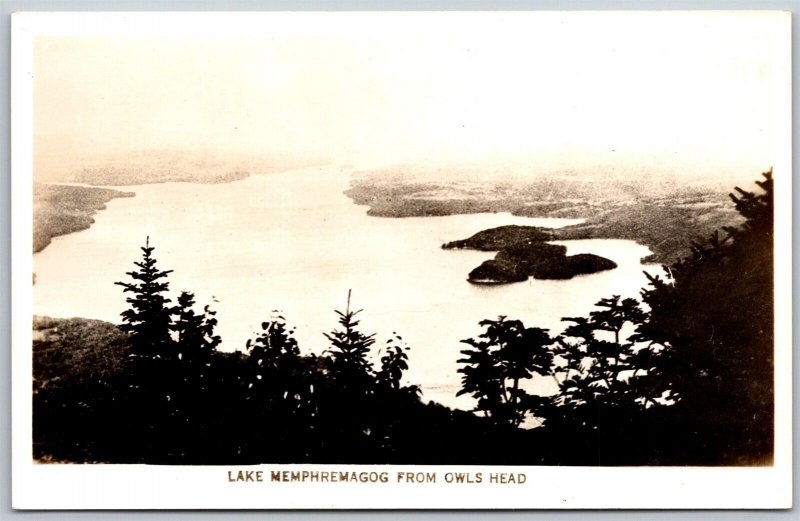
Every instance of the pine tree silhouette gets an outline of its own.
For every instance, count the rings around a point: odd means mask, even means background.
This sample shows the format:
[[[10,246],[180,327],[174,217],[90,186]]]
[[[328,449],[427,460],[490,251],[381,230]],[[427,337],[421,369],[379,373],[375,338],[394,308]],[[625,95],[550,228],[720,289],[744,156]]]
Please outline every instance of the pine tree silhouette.
[[[132,278],[134,282],[114,282],[124,288],[123,293],[133,293],[126,300],[131,306],[121,313],[123,323],[119,326],[121,330],[129,334],[132,353],[137,355],[151,357],[172,357],[176,355],[170,333],[172,322],[173,308],[167,305],[172,301],[164,296],[170,285],[164,280],[173,270],[158,270],[153,253],[154,247],[149,246],[149,235],[145,246],[141,248],[143,255],[141,262],[134,262],[138,269],[125,273]]]
[[[358,377],[358,375],[369,375],[373,368],[367,357],[371,347],[375,343],[374,334],[365,335],[358,330],[359,321],[354,317],[363,310],[351,311],[350,306],[351,291],[348,291],[347,305],[344,312],[334,310],[339,316],[339,323],[344,330],[335,330],[329,333],[324,333],[325,337],[331,342],[332,346],[328,351],[332,359],[334,368],[340,373],[344,373],[351,377]]]

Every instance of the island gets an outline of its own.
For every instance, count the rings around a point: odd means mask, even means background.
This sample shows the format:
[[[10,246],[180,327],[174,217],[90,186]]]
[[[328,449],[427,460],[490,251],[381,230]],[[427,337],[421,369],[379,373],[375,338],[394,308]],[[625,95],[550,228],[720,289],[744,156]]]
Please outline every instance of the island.
[[[552,231],[544,228],[529,226],[507,225],[486,230],[479,232],[467,239],[453,241],[443,244],[442,249],[468,249],[482,251],[497,251],[517,245],[537,243],[544,244],[542,241],[554,240]]]
[[[616,268],[617,264],[606,258],[591,254],[582,254],[567,256],[567,247],[544,242],[552,239],[552,233],[545,229],[529,226],[508,225],[481,231],[469,238],[446,243],[442,245],[442,249],[471,249],[481,251],[497,251],[495,258],[484,262],[470,272],[467,280],[474,284],[504,284],[524,281],[531,277],[538,279],[569,279],[577,275],[588,274]]]

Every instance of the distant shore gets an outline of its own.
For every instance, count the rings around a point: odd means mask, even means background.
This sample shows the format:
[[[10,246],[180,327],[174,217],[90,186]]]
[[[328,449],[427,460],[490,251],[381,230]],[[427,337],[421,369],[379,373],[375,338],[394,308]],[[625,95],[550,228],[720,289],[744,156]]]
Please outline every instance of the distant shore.
[[[87,229],[94,223],[94,216],[97,212],[106,208],[106,203],[116,198],[127,197],[134,197],[134,193],[104,188],[38,183],[34,183],[33,194],[33,253],[38,253],[50,244],[53,238]]]
[[[109,155],[79,160],[49,161],[35,174],[33,205],[33,253],[40,252],[49,245],[53,238],[87,229],[94,223],[94,215],[105,208],[105,204],[114,198],[133,197],[134,193],[109,188],[174,182],[181,183],[220,184],[242,180],[252,175],[275,173],[297,167],[297,163],[284,158],[270,158],[243,156],[228,157],[210,153],[194,153],[165,150],[145,150],[133,154]]]
[[[524,217],[583,218],[585,222],[551,230],[553,240],[594,239],[616,239],[633,240],[649,248],[652,253],[641,260],[647,263],[669,264],[688,254],[691,241],[704,241],[718,226],[732,226],[740,224],[741,218],[730,206],[727,194],[700,187],[666,187],[648,192],[638,183],[623,184],[571,179],[538,179],[530,182],[452,183],[405,179],[394,176],[367,175],[354,179],[346,193],[356,204],[368,206],[368,215],[387,217],[441,216],[472,213],[505,212]]]

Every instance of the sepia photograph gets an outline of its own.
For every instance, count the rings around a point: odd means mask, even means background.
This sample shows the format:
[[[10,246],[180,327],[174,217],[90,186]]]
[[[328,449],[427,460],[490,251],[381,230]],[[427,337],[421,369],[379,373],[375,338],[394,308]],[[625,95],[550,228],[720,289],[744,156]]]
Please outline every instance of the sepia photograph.
[[[791,14],[774,11],[504,12],[16,13],[12,25],[13,362],[14,503],[19,508],[784,508],[791,504]]]

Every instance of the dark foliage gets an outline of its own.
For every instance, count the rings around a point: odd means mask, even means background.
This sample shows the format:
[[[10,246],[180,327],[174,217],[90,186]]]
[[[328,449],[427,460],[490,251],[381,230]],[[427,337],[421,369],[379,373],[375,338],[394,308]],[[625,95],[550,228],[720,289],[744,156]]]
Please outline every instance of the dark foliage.
[[[594,273],[600,271],[613,269],[618,266],[611,260],[592,254],[566,255],[567,249],[564,245],[555,245],[544,242],[553,239],[552,233],[537,227],[512,225],[489,229],[478,233],[467,239],[442,244],[442,249],[473,249],[481,251],[497,251],[495,258],[485,261],[469,273],[467,281],[477,284],[504,284],[524,281],[531,277],[538,279],[569,279],[577,275]]]
[[[375,343],[374,334],[364,334],[358,330],[359,322],[355,317],[361,310],[354,311],[350,310],[350,292],[348,292],[347,305],[345,312],[336,310],[342,330],[337,330],[323,334],[332,344],[328,351],[336,377],[341,381],[342,385],[349,387],[359,387],[364,386],[372,371],[372,366],[368,359],[370,348]]]
[[[647,373],[650,349],[636,344],[622,335],[626,327],[630,328],[640,323],[645,314],[634,299],[621,299],[616,295],[596,302],[598,310],[591,312],[588,317],[573,317],[563,319],[570,323],[558,340],[552,352],[562,361],[557,372],[560,385],[559,393],[553,398],[552,407],[546,414],[545,428],[556,428],[578,432],[591,432],[593,436],[600,429],[607,415],[624,411],[626,416],[634,414],[651,403],[651,397],[640,385],[640,372]]]
[[[642,290],[643,301],[650,310],[645,313],[634,300],[615,297],[598,302],[599,309],[586,318],[572,318],[554,353],[563,360],[563,381],[542,430],[582,437],[587,457],[593,452],[599,464],[659,464],[738,465],[771,463],[773,448],[774,414],[773,365],[773,185],[770,171],[759,184],[760,194],[737,189],[737,194],[731,196],[745,223],[740,227],[726,227],[722,234],[716,231],[704,244],[692,243],[692,254],[665,268],[666,277],[649,276],[650,286]]]
[[[773,301],[773,186],[771,171],[758,183],[761,193],[753,193],[737,188],[737,195],[731,195],[737,210],[747,221],[740,227],[727,227],[711,236],[705,244],[692,244],[692,254],[669,267],[667,278],[651,277],[651,286],[643,291],[643,300],[652,309],[639,329],[640,338],[664,346],[663,355],[658,358],[658,378],[678,403],[668,418],[676,430],[688,428],[691,432],[679,432],[681,436],[693,438],[685,450],[707,450],[711,458],[731,464],[769,461],[772,455],[774,407],[773,384],[774,314]]]
[[[449,242],[442,245],[442,249],[473,249],[481,251],[499,251],[512,245],[536,243],[554,239],[552,232],[546,229],[530,226],[508,225],[481,231],[466,239]]]
[[[526,328],[521,321],[507,319],[501,315],[497,320],[485,320],[480,323],[486,330],[476,339],[462,340],[473,348],[460,351],[464,356],[458,362],[464,365],[457,371],[462,374],[462,388],[457,395],[470,394],[477,400],[477,409],[498,424],[505,424],[516,427],[522,423],[528,411],[535,413],[539,412],[533,404],[542,402],[519,387],[520,381],[530,379],[535,374],[545,376],[552,373],[552,356],[546,347],[553,342],[546,330],[538,328]]]
[[[202,314],[197,314],[194,310],[195,301],[192,293],[183,291],[177,299],[178,306],[174,310],[176,317],[172,329],[176,335],[175,341],[177,345],[178,357],[183,360],[194,362],[206,362],[208,358],[221,342],[221,338],[213,333],[217,323],[216,312],[212,310],[209,305],[205,306]]]

